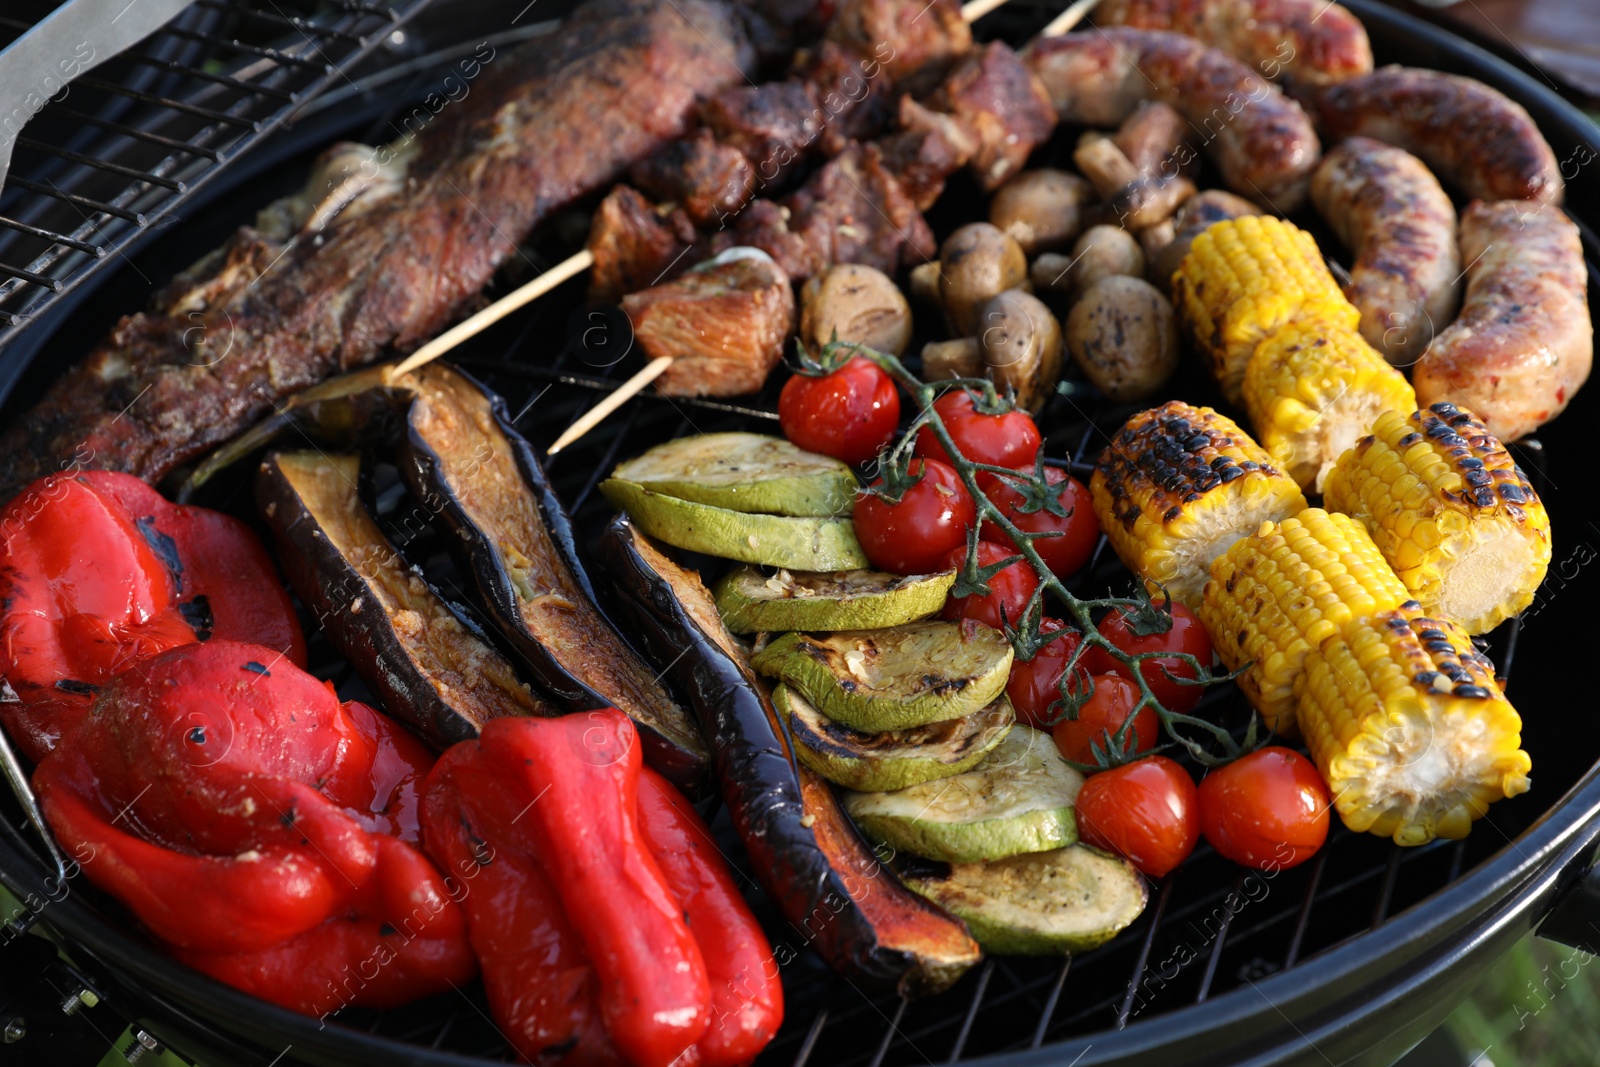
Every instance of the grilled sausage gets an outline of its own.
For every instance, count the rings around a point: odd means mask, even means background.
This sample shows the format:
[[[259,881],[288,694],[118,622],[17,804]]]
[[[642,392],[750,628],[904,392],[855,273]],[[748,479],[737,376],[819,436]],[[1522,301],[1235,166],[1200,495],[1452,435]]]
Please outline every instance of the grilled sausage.
[[[1316,88],[1372,71],[1373,59],[1367,33],[1359,20],[1348,10],[1327,0],[1106,0],[1095,9],[1095,23],[1101,26],[1115,25],[1180,32],[1222,50],[1249,65],[1265,77]]]
[[[1456,241],[1457,216],[1449,198],[1422,162],[1403,150],[1366,138],[1351,138],[1332,149],[1312,177],[1311,200],[1355,258],[1344,293],[1361,312],[1360,333],[1395,365],[1409,366],[1453,316],[1460,290],[1460,259]]]
[[[1034,41],[1025,52],[1026,61],[1046,87],[1062,122],[1102,127],[1116,127],[1146,100],[1158,100],[1178,110],[1213,154],[1228,188],[1281,212],[1293,212],[1303,201],[1309,176],[1320,157],[1320,145],[1308,115],[1275,86],[1223,52],[1176,33],[1115,27],[1095,33],[1075,33]]]
[[[1363,135],[1403,148],[1422,159],[1436,175],[1468,197],[1486,200],[1542,200],[1558,206],[1563,198],[1563,181],[1554,153],[1527,111],[1498,91],[1475,80],[1433,71],[1392,65],[1322,90],[1316,104],[1325,131],[1332,139]]]
[[[1466,291],[1461,315],[1422,356],[1413,379],[1420,405],[1449,401],[1475,409],[1504,442],[1530,433],[1560,413],[1589,375],[1593,354],[1593,333],[1586,297],[1586,269],[1578,229],[1559,209],[1534,201],[1504,201],[1492,203],[1474,202],[1463,214],[1459,237],[1462,258],[1468,263]]]

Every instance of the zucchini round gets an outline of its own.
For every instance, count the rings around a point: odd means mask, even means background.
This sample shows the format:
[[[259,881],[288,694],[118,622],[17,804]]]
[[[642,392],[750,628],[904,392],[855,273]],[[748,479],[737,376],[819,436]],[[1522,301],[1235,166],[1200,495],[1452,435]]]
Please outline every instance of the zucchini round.
[[[828,717],[855,730],[868,733],[907,729],[968,716],[996,699],[1005,688],[1013,658],[1012,647],[1002,632],[968,621],[959,622],[927,621],[878,630],[817,634],[789,633],[772,640],[752,661],[758,672],[784,680]]]
[[[1082,953],[1103,944],[1139,917],[1148,899],[1144,879],[1128,862],[1078,843],[1071,847],[984,863],[951,865],[947,877],[907,877],[906,885],[961,918],[983,949],[999,954],[1050,955]]]
[[[651,491],[637,484],[612,477],[601,483],[601,492],[645,533],[676,547],[743,562],[810,571],[850,570],[868,566],[850,519],[751,514],[689,501]]]
[[[892,792],[864,792],[848,796],[844,807],[864,833],[900,851],[952,863],[967,863],[1063,848],[1078,841],[1073,805],[1084,776],[1065,763],[1049,733],[1018,724],[970,770]]]
[[[781,571],[769,577],[754,566],[733,568],[715,587],[716,602],[727,626],[736,633],[803,631],[869,630],[895,626],[937,613],[943,606],[956,577],[954,571],[928,575],[903,576],[868,570],[819,573]]]
[[[801,449],[781,437],[731,432],[699,435],[671,440],[615,467],[610,478],[634,483],[659,494],[736,511],[807,517],[848,515],[859,483],[847,463]]]
[[[949,778],[975,766],[1003,740],[1016,719],[1011,704],[1004,696],[970,716],[906,730],[871,734],[856,732],[827,718],[790,687],[780,684],[773,690],[773,704],[788,722],[797,758],[817,774],[848,789],[862,791],[892,791]]]

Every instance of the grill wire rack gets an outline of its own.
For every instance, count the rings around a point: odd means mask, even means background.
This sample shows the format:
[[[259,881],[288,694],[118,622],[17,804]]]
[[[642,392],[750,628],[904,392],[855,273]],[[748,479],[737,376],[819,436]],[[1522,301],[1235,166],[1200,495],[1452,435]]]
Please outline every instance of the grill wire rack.
[[[8,118],[6,136],[16,133],[15,154],[0,196],[0,346],[59,299],[165,221],[230,160],[291,119],[301,104],[345,78],[345,68],[362,59],[431,0],[197,0],[169,23],[126,52],[75,78],[17,131]],[[23,1],[0,6],[0,51],[13,43],[58,4]]]
[[[783,970],[787,1022],[758,1062],[766,1067],[868,1067],[959,1062],[1059,1044],[1068,1063],[1093,1036],[1206,1001],[1299,966],[1384,926],[1488,860],[1544,813],[1544,803],[1522,800],[1495,805],[1466,840],[1406,849],[1344,828],[1335,817],[1327,844],[1310,863],[1274,875],[1246,872],[1216,855],[1203,841],[1186,865],[1152,885],[1146,913],[1111,943],[1069,960],[991,956],[942,996],[914,1001],[860,987],[834,975],[814,954],[799,950]],[[587,304],[577,281],[461,346],[452,359],[504,396],[537,450],[641,364],[620,310]],[[776,433],[777,382],[762,393],[733,402],[639,397],[547,465],[549,476],[588,545],[613,513],[596,486],[616,462],[661,441],[690,433],[740,429]],[[390,1011],[345,1009],[329,1024],[492,1063],[515,1059],[476,986]],[[1116,406],[1086,391],[1056,398],[1040,419],[1047,452],[1084,479],[1110,433],[1140,405]],[[393,543],[469,615],[468,581],[456,570],[436,532],[402,520],[414,509],[392,467],[374,470],[374,504]],[[774,944],[804,950],[806,936],[782,917],[759,890],[726,813],[715,805],[707,812],[720,845]],[[566,257],[581,226],[560,218],[508,264],[504,286]],[[1529,720],[1528,746],[1548,772],[1539,792],[1549,802],[1588,765],[1577,753],[1558,769],[1560,735]],[[1129,589],[1131,578],[1101,537],[1090,564],[1068,584],[1082,596]],[[980,215],[983,201],[976,188],[958,179],[929,217],[938,236]],[[308,625],[312,670],[335,681],[345,699],[367,695],[347,663]],[[1020,42],[1056,5],[1015,0],[981,34]],[[1242,729],[1249,709],[1232,684],[1210,688],[1196,713]],[[221,479],[206,503],[255,521],[248,477]],[[1191,364],[1160,395],[1219,405],[1213,385]],[[1523,624],[1517,621],[1495,631],[1486,649],[1509,683]],[[181,262],[210,250],[198,237],[174,233],[160,241],[164,258]],[[1542,447],[1524,441],[1518,456],[1541,495],[1549,495]],[[351,20],[377,17],[368,4],[323,5]],[[183,196],[159,184],[129,182],[145,196]],[[85,887],[100,912],[119,916],[117,905]],[[12,189],[0,201],[0,226],[10,231]],[[196,9],[237,11],[241,5],[201,0]],[[1063,144],[1059,159],[1035,159],[1038,165],[1061,165],[1071,149]],[[0,264],[16,241],[0,234]],[[283,189],[268,194],[240,199],[258,207]],[[12,279],[0,291],[14,298],[22,279]],[[1338,247],[1324,230],[1316,230],[1324,248]]]

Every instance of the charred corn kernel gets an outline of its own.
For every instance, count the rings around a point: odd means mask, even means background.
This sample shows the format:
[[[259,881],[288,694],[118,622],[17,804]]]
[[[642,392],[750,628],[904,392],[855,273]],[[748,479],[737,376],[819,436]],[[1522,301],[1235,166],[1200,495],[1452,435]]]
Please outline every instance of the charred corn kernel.
[[[1090,483],[1095,512],[1118,558],[1149,583],[1163,585],[1173,597],[1191,607],[1198,604],[1211,561],[1265,521],[1285,518],[1305,508],[1306,501],[1298,486],[1273,466],[1264,450],[1231,420],[1212,410],[1175,401],[1136,414],[1119,430],[1099,460]]]
[[[1243,381],[1243,401],[1259,440],[1277,464],[1303,488],[1322,492],[1328,472],[1340,456],[1369,431],[1378,415],[1387,410],[1408,413],[1416,408],[1415,392],[1403,376],[1355,330],[1320,320],[1301,319],[1278,328],[1258,345],[1246,365]]]
[[[1371,433],[1338,460],[1326,481],[1326,506],[1360,518],[1413,597],[1429,612],[1454,619],[1471,635],[1485,632],[1528,607],[1545,575],[1552,553],[1549,518],[1539,497],[1505,448],[1476,417],[1452,404],[1442,403],[1407,415],[1389,411],[1376,420]]]
[[[1331,324],[1355,330],[1361,316],[1340,291],[1311,235],[1289,223],[1270,216],[1251,216],[1216,222],[1197,237],[1173,277],[1174,301],[1188,335],[1204,355],[1229,402],[1240,403],[1246,366],[1259,343],[1289,321],[1317,317]]]
[[[1310,507],[1281,522],[1266,523],[1213,562],[1198,613],[1222,662],[1231,670],[1251,664],[1237,682],[1269,727],[1281,734],[1294,736],[1297,698],[1307,656],[1352,620],[1396,607],[1409,596],[1360,523],[1346,516]]]
[[[1396,609],[1353,621],[1308,658],[1298,713],[1300,727],[1347,827],[1391,838],[1399,845],[1421,845],[1437,837],[1461,839],[1492,802],[1527,791],[1531,761],[1520,745],[1520,718],[1496,682],[1492,664],[1474,648],[1468,635],[1453,622],[1429,617],[1414,599]]]

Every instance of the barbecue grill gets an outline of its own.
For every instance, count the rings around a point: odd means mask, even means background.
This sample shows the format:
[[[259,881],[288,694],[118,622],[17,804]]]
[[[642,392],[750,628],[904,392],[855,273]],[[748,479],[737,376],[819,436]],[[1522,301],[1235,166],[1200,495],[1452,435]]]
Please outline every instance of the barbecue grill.
[[[1581,567],[1600,528],[1583,450],[1600,389],[1592,385],[1552,427],[1513,448],[1553,514],[1557,561],[1529,616],[1494,633],[1489,648],[1524,716],[1524,745],[1535,758],[1534,793],[1493,807],[1467,839],[1406,850],[1337,825],[1314,861],[1275,876],[1242,871],[1202,846],[1188,863],[1154,887],[1145,916],[1107,946],[1067,961],[991,957],[939,997],[914,1001],[850,984],[804,951],[784,969],[787,1023],[759,1063],[872,1066],[937,1062],[1227,1065],[1389,1063],[1436,1026],[1496,957],[1538,924],[1569,943],[1600,948],[1600,883],[1587,874],[1600,837],[1600,721],[1570,714],[1572,661],[1589,621]],[[475,987],[388,1012],[347,1010],[321,1024],[242,995],[171,962],[142,940],[116,905],[83,882],[53,883],[47,856],[7,797],[0,843],[0,881],[21,898],[47,902],[16,921],[55,932],[106,1007],[207,1067],[274,1063],[468,1065],[512,1058]],[[295,127],[219,173],[206,189],[128,188],[126,204],[189,195],[188,220],[156,238],[129,268],[95,274],[58,254],[81,306],[25,304],[32,326],[0,325],[1,419],[18,417],[60,365],[28,367],[39,350],[84,353],[117,316],[139,306],[157,282],[213,247],[257,208],[300,182],[313,155],[334,138],[380,139],[395,102],[425,90],[427,57],[408,64],[414,83],[388,69],[340,88],[334,104],[306,104]],[[489,330],[458,350],[456,360],[505,395],[522,431],[541,446],[640,363],[618,310],[584,304],[579,281]],[[1366,22],[1378,58],[1470,75],[1501,89],[1530,109],[1565,166],[1569,211],[1582,229],[1594,293],[1600,202],[1594,127],[1543,83],[1479,49],[1371,0],[1344,0]],[[548,466],[580,529],[594,534],[611,513],[595,485],[617,460],[684,432],[775,428],[775,387],[734,403],[639,398]],[[1041,419],[1050,455],[1068,454],[1080,475],[1132,408],[1075,396],[1057,398]],[[725,814],[714,812],[713,827],[775,944],[805,945],[755,888]],[[980,35],[1023,41],[1054,13],[1041,3],[1017,0],[979,26]],[[434,533],[391,530],[391,538],[447,591],[456,577]],[[508,276],[541,269],[572,251],[574,229],[557,219],[508,268]],[[977,189],[956,181],[929,217],[939,235],[976,215]],[[1129,577],[1102,540],[1078,589],[1124,588]],[[312,667],[338,682],[342,696],[360,695],[359,683],[327,645],[312,637]],[[14,277],[17,230],[0,237],[0,311],[31,281]],[[1231,686],[1212,689],[1198,713],[1241,725],[1248,709]],[[121,130],[86,169],[102,170],[150,147]],[[204,502],[250,517],[248,479],[236,478]],[[379,469],[379,517],[408,511],[398,479]],[[1196,402],[1215,402],[1214,386],[1191,367],[1170,391]],[[214,159],[187,160],[207,178],[244,144],[220,130]],[[175,46],[199,37],[218,47],[217,29],[209,24],[165,30]],[[135,60],[115,73],[129,91],[154,95]],[[339,3],[350,19],[376,13],[368,5]],[[448,40],[465,41],[468,30],[457,17]],[[132,223],[116,237],[118,249],[138,235]],[[243,9],[200,0],[205,11]]]

